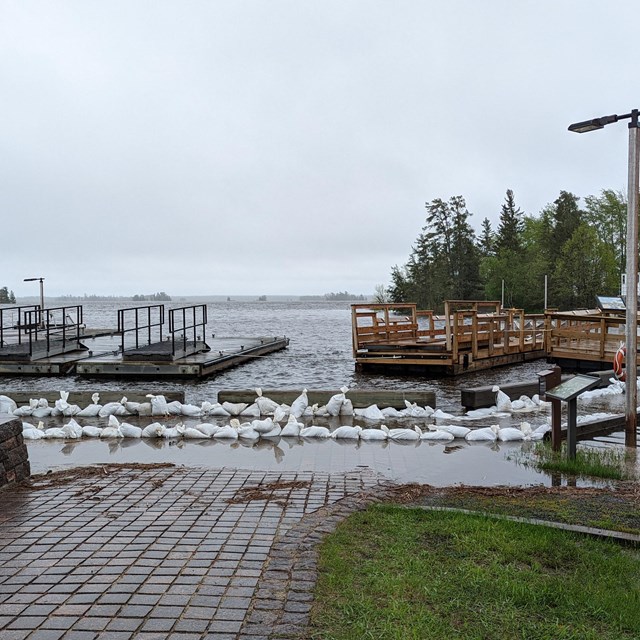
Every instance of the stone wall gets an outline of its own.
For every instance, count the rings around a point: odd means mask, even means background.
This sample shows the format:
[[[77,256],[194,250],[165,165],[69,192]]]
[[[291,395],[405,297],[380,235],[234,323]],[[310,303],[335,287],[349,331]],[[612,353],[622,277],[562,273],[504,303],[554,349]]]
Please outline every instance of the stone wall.
[[[22,425],[20,420],[12,418],[0,419],[0,487],[11,483],[18,482],[30,476],[30,467],[27,449],[22,436]]]

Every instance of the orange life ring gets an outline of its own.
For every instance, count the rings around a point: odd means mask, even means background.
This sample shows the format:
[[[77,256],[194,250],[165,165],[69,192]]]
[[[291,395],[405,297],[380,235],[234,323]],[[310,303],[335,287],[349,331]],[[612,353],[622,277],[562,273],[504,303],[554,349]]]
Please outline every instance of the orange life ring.
[[[625,381],[626,377],[626,373],[623,367],[626,353],[626,348],[624,344],[621,344],[615,354],[613,364],[613,371],[616,378],[620,381]]]

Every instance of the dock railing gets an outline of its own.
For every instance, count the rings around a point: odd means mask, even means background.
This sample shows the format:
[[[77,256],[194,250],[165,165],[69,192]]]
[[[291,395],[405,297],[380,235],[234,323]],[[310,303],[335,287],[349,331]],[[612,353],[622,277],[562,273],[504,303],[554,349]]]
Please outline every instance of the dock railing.
[[[169,332],[171,336],[172,344],[172,353],[174,357],[180,358],[198,351],[207,346],[204,342],[205,330],[207,322],[207,306],[204,304],[184,307],[169,309]]]
[[[82,332],[85,327],[83,320],[83,305],[66,306],[49,308],[43,310],[39,308],[23,312],[24,322],[22,329],[28,336],[29,350],[29,355],[42,357],[53,351],[57,353],[78,346]]]
[[[407,357],[429,350],[432,360],[451,365],[466,364],[473,360],[535,351],[540,352],[545,348],[545,314],[527,314],[521,309],[502,309],[500,301],[468,301],[452,300],[445,302],[445,313],[440,315],[428,310],[418,310],[414,303],[368,304],[352,304],[352,333],[354,358],[367,357],[367,351],[375,351],[377,356],[383,356],[384,347],[390,356],[395,352],[396,357]]]
[[[612,363],[616,352],[620,345],[625,339],[625,317],[619,314],[606,314],[597,309],[592,310],[560,311],[547,311],[545,315],[547,328],[545,346],[548,357],[553,358],[588,361],[599,361],[603,363]]]
[[[126,342],[125,337],[136,345],[128,347],[138,349],[144,346],[150,345],[155,341],[162,342],[162,328],[164,323],[165,309],[164,305],[146,305],[148,306],[132,307],[118,310],[117,314],[118,322],[118,332],[121,336],[121,352],[124,353],[126,349]]]
[[[23,306],[17,306],[0,308],[0,348],[12,344],[22,344],[23,337],[27,324],[25,313],[33,311],[39,311],[41,305],[27,305]]]

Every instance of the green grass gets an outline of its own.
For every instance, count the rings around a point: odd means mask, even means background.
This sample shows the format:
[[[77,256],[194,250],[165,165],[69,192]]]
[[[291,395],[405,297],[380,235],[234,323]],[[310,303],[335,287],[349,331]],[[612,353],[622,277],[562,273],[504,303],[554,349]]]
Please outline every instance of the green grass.
[[[532,466],[540,470],[559,473],[584,478],[599,478],[617,480],[636,480],[637,474],[633,465],[628,462],[628,453],[624,450],[609,448],[604,449],[578,448],[575,459],[567,459],[566,443],[563,443],[561,451],[553,451],[550,442],[537,442],[531,451],[521,451],[513,458],[520,464],[527,466]]]
[[[556,530],[481,517],[388,506],[375,506],[349,517],[323,544],[320,551],[320,570],[308,638],[328,640],[492,639],[552,640],[628,640],[640,638],[640,553],[610,543]]]

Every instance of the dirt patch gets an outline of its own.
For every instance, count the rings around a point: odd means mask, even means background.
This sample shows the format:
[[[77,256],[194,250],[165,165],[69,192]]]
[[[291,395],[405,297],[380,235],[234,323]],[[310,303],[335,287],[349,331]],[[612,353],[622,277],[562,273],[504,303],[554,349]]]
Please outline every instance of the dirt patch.
[[[512,487],[508,486],[492,487],[459,486],[440,488],[427,485],[410,485],[395,487],[388,494],[390,502],[407,505],[451,507],[474,511],[529,518],[594,527],[636,534],[640,534],[640,484],[636,482],[621,482],[612,487],[606,488],[585,487],[581,488],[567,486],[557,487]]]
[[[156,470],[162,468],[175,468],[174,463],[159,463],[155,464],[135,463],[108,463],[110,464],[96,465],[52,472],[45,474],[32,476],[21,483],[21,486],[29,490],[38,490],[64,486],[87,478],[108,476],[118,471],[126,470],[131,471],[139,471]]]
[[[233,497],[225,501],[229,504],[235,504],[248,503],[254,501],[263,501],[275,503],[283,507],[287,506],[287,498],[290,491],[297,489],[307,488],[311,485],[311,481],[285,481],[281,482],[274,482],[262,485],[251,487],[245,487],[237,491]],[[286,491],[287,495],[281,493]]]

